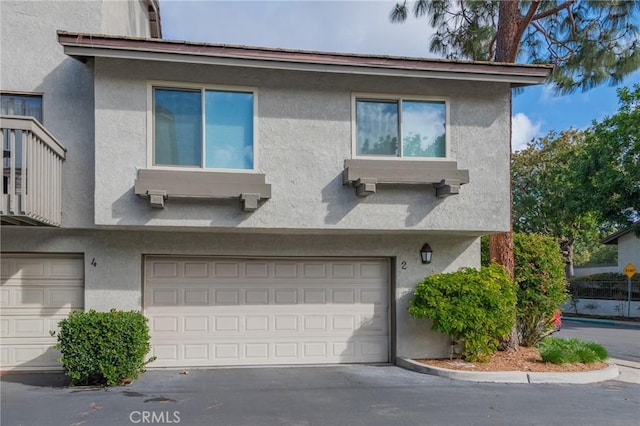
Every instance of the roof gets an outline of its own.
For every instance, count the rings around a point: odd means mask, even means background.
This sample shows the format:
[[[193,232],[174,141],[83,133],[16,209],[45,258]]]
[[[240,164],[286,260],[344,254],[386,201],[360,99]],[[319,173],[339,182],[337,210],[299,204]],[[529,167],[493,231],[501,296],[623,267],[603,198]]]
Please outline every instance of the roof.
[[[292,70],[352,74],[482,81],[506,82],[516,87],[542,83],[553,72],[553,67],[549,65],[530,65],[472,61],[461,61],[394,56],[310,51],[169,40],[58,31],[58,40],[67,55],[78,58],[95,57],[175,62]]]
[[[608,236],[601,240],[601,244],[617,244],[619,238],[633,231],[637,228],[640,228],[640,220],[637,220],[632,224],[628,227],[623,229]]]

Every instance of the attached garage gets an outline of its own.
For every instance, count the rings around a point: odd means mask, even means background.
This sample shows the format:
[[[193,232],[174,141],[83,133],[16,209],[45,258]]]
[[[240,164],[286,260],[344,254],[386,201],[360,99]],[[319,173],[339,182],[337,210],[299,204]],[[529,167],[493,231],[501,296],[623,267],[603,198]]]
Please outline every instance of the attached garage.
[[[61,354],[50,347],[57,341],[50,335],[50,330],[57,330],[57,323],[74,310],[82,310],[84,303],[84,281],[83,260],[82,256],[48,255],[24,255],[2,254],[1,269],[0,304],[2,310],[0,316],[0,335],[3,341],[0,348],[1,370],[41,370],[58,369],[62,367],[57,360]]]
[[[300,364],[377,363],[389,361],[389,321],[390,267],[388,259],[275,258],[271,259],[187,258],[147,256],[145,260],[144,311],[150,322],[153,355],[158,359],[149,366],[159,367]]]

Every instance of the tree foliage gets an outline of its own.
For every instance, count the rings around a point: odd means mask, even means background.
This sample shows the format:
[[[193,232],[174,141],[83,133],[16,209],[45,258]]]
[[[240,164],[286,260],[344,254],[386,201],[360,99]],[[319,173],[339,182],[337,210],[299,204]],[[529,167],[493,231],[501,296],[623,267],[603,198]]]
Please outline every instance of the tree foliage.
[[[557,89],[563,92],[570,92],[578,88],[586,90],[605,82],[616,85],[627,75],[640,67],[639,30],[636,18],[640,11],[640,2],[633,0],[598,1],[580,0],[491,0],[487,1],[467,0],[419,0],[412,2],[405,0],[396,4],[389,15],[392,22],[404,22],[411,11],[415,17],[428,16],[430,25],[435,31],[430,44],[430,51],[447,58],[506,62],[549,63],[557,65],[552,79]]]
[[[591,253],[600,252],[599,239],[617,228],[624,228],[640,216],[640,85],[636,85],[633,89],[623,88],[618,91],[620,106],[617,113],[600,121],[594,121],[590,127],[582,131],[573,129],[559,133],[553,132],[530,143],[525,149],[512,155],[513,227],[518,232],[545,234],[559,239],[566,257],[566,263],[571,266],[575,250],[578,264],[587,262]]]
[[[598,212],[581,204],[584,197],[577,194],[585,190],[582,182],[576,179],[575,166],[576,155],[584,140],[583,132],[573,129],[559,133],[553,132],[530,143],[527,148],[513,154],[511,167],[513,202],[513,228],[515,232],[536,233],[553,237],[559,241],[565,260],[567,277],[573,276],[574,253],[576,244],[583,249],[592,249],[599,245],[598,241],[602,236]]]
[[[603,220],[625,226],[640,218],[640,85],[636,84],[633,88],[618,88],[619,108],[617,113],[598,122],[594,121],[585,133],[584,140],[575,162],[576,177],[583,185],[580,202],[584,206],[588,206],[598,211]]]

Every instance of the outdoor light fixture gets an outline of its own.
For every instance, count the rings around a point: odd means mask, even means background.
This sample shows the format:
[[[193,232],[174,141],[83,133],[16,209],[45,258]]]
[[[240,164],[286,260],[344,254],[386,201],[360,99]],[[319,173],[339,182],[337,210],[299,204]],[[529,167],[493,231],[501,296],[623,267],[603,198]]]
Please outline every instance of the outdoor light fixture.
[[[431,263],[433,251],[432,250],[428,243],[425,243],[420,250],[420,252],[421,260],[423,264],[427,264]]]

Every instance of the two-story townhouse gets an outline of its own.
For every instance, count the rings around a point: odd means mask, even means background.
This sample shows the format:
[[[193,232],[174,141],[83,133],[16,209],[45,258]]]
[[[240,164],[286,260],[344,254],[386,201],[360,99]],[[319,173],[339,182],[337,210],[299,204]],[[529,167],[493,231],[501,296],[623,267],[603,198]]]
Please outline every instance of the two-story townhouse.
[[[52,65],[39,85],[12,86],[5,89],[26,92],[39,90],[57,106],[55,116],[44,115],[45,127],[66,149],[62,170],[61,222],[40,226],[2,226],[3,303],[13,309],[3,314],[3,333],[11,338],[3,348],[3,368],[50,368],[55,354],[45,342],[32,351],[27,335],[51,328],[66,309],[137,309],[149,316],[156,367],[393,362],[398,357],[447,356],[449,339],[430,330],[428,322],[411,319],[406,310],[414,285],[426,275],[479,265],[480,235],[509,229],[509,181],[511,88],[541,83],[552,71],[549,67],[317,52],[171,41],[142,37],[104,35],[63,20],[51,24],[61,31],[45,36]],[[2,206],[3,223],[31,222]],[[84,84],[72,85],[76,75],[82,76]],[[28,162],[27,172],[42,165]],[[3,68],[3,75],[19,71]]]

